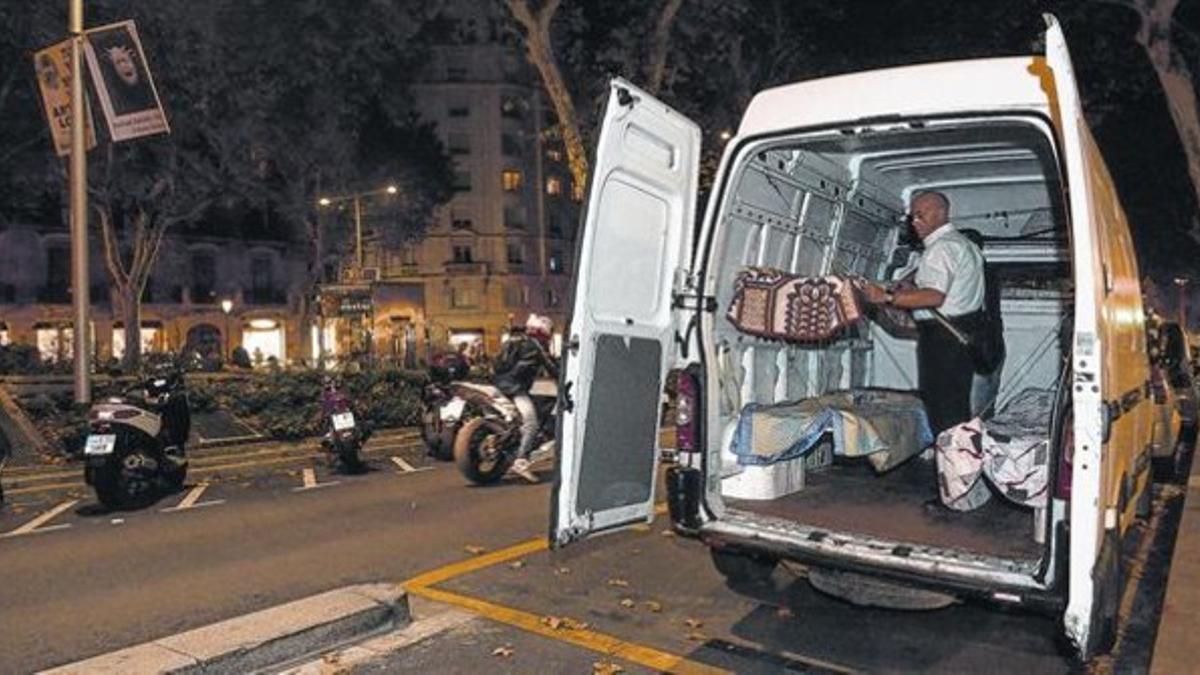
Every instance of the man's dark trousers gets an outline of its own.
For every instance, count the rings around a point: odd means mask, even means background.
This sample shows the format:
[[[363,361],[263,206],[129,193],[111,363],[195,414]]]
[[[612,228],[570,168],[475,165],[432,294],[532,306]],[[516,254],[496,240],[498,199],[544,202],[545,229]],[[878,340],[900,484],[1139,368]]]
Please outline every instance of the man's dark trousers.
[[[923,320],[918,322],[918,386],[934,435],[971,418],[970,397],[974,366],[967,346],[960,343],[946,327],[935,320]],[[948,320],[965,335],[972,335],[978,313],[952,318]]]

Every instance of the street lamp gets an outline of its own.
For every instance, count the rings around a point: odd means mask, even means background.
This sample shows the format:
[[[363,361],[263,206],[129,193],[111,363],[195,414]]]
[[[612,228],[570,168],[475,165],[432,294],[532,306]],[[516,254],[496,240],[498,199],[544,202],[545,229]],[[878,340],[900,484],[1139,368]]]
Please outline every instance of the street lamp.
[[[220,306],[225,316],[226,350],[226,357],[232,360],[232,336],[230,326],[230,314],[233,307],[233,301],[229,298],[225,298],[220,301]]]
[[[361,278],[364,263],[362,243],[362,215],[361,198],[369,196],[383,194],[394,195],[398,193],[398,187],[394,184],[390,184],[383,188],[375,190],[359,192],[337,196],[324,196],[319,198],[317,204],[322,207],[327,207],[337,203],[348,201],[352,202],[355,227],[355,254],[356,264]]]

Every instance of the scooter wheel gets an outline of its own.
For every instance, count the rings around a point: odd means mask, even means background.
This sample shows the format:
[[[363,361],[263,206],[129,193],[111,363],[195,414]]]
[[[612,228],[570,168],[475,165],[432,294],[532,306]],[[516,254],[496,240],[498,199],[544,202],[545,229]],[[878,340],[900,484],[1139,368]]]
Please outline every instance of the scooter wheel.
[[[476,418],[469,421],[459,430],[454,442],[454,459],[461,473],[471,482],[482,485],[498,482],[507,472],[512,462],[511,454],[502,452],[486,453],[482,450],[490,438],[493,442],[501,433],[503,428],[498,424],[482,418]]]

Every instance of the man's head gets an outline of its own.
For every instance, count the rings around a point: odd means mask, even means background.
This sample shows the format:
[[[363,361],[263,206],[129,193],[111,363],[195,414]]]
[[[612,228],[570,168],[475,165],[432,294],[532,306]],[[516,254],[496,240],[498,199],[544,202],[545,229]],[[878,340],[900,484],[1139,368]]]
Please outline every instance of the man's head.
[[[924,239],[949,221],[950,202],[944,194],[934,191],[923,191],[915,194],[912,198],[910,205],[913,226],[920,238]]]
[[[117,74],[124,83],[131,86],[139,84],[139,76],[134,55],[129,47],[118,45],[106,49],[105,53]]]
[[[525,330],[526,334],[545,343],[549,341],[551,337],[553,329],[553,321],[548,317],[532,313],[528,317],[525,324]]]

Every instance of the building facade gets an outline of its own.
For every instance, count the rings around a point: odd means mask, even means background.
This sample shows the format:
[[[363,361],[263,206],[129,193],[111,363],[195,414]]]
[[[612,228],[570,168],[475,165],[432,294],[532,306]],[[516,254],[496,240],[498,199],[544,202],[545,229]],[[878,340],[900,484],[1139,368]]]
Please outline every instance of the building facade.
[[[176,234],[165,238],[141,305],[141,332],[143,352],[178,352],[186,346],[206,354],[227,357],[239,345],[266,364],[273,356],[282,363],[304,356],[304,341],[297,309],[303,291],[294,280],[303,278],[304,261],[293,253],[286,242],[195,236]],[[73,325],[69,235],[66,229],[15,225],[0,231],[0,342],[18,342],[36,345],[45,361],[70,361],[73,354]],[[90,249],[90,292],[94,356],[100,363],[124,355],[124,341],[119,300],[110,290],[102,252],[94,236]]]
[[[395,250],[366,237],[361,273],[353,263],[343,265],[340,284],[325,287],[326,349],[336,355],[368,341],[376,356],[410,362],[463,345],[494,355],[513,321],[522,323],[530,312],[551,316],[559,333],[566,318],[578,204],[572,199],[569,173],[561,145],[552,139],[553,129],[538,79],[516,46],[478,43],[435,47],[424,78],[412,89],[421,118],[434,123],[455,165],[454,197],[436,212],[425,239]],[[369,294],[369,309],[360,299]]]

